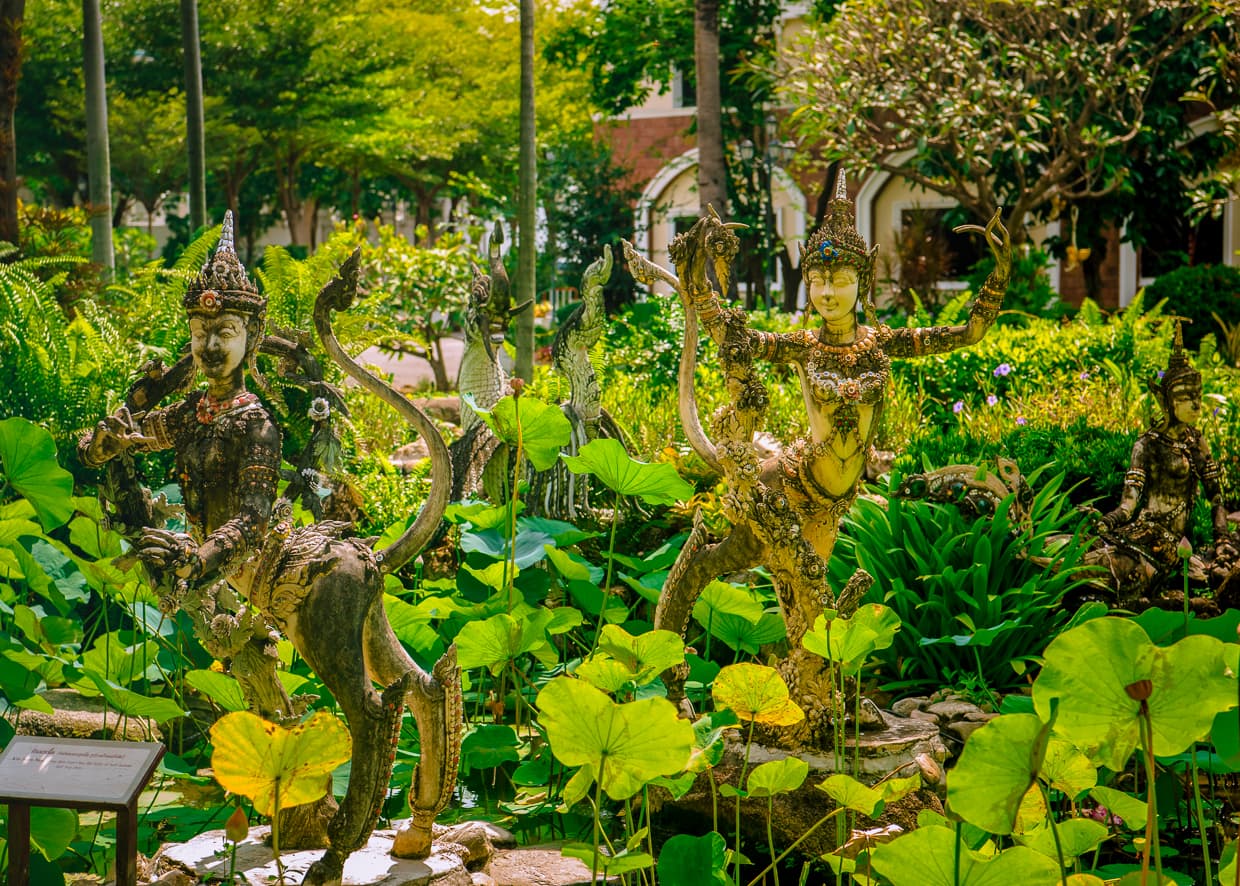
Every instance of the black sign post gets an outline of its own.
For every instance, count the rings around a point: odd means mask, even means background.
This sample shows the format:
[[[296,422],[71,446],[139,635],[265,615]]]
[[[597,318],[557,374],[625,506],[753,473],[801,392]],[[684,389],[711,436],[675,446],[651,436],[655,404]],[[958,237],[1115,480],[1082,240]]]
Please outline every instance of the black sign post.
[[[9,886],[29,886],[30,810],[33,806],[116,812],[116,886],[137,886],[137,799],[152,776],[165,750],[163,744],[16,736],[0,756],[0,803],[9,804]]]

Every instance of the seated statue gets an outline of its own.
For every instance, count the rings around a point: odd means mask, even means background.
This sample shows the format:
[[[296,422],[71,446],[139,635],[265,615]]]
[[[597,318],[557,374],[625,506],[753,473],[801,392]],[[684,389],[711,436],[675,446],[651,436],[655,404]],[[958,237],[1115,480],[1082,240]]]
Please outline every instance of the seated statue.
[[[711,544],[699,519],[668,577],[655,617],[655,626],[684,634],[696,599],[710,580],[764,563],[772,575],[787,630],[790,653],[778,665],[795,699],[807,712],[807,721],[787,742],[823,746],[840,716],[824,660],[803,649],[801,640],[828,607],[846,613],[868,586],[868,576],[859,573],[837,599],[826,582],[826,565],[834,546],[840,521],[855,501],[890,386],[889,359],[942,353],[978,342],[997,317],[1010,270],[1010,244],[997,215],[985,228],[967,226],[983,234],[996,260],[995,270],[983,284],[965,325],[894,329],[877,321],[873,301],[876,249],[870,251],[855,226],[842,172],[825,221],[803,248],[801,265],[810,305],[822,321],[818,328],[778,334],[749,330],[743,310],[724,308],[706,276],[711,266],[723,292],[740,242],[713,212],[674,240],[670,251],[678,276],[655,266],[625,246],[630,268],[640,282],[666,281],[679,292],[686,307],[686,335],[680,374],[680,412],[687,438],[696,451],[725,475],[729,489],[723,505],[734,530],[728,537]],[[755,359],[794,366],[807,410],[809,436],[760,464],[752,442],[769,402],[765,385],[754,368]],[[697,320],[717,343],[730,401],[713,418],[714,444],[701,429],[693,389]],[[664,674],[671,700],[683,701],[684,668]],[[858,302],[864,309],[869,324],[858,324]],[[871,710],[869,725],[882,725],[877,710]]]
[[[401,854],[423,857],[430,852],[432,820],[449,800],[455,783],[461,726],[460,685],[454,647],[426,674],[404,651],[388,623],[382,601],[384,577],[416,555],[439,525],[450,484],[448,452],[433,423],[417,408],[344,355],[331,328],[330,315],[351,305],[357,285],[358,252],[317,297],[314,314],[317,331],[329,354],[363,386],[391,404],[418,428],[430,450],[433,466],[431,495],[421,514],[397,541],[380,553],[354,535],[348,522],[321,520],[309,526],[293,526],[291,496],[306,485],[313,468],[292,472],[285,498],[276,498],[281,466],[281,431],[265,405],[245,386],[246,366],[262,385],[254,360],[261,349],[288,359],[298,350],[288,341],[264,335],[267,300],[249,279],[233,247],[231,212],[225,218],[219,247],[188,287],[183,301],[190,328],[190,356],[168,370],[150,364],[122,407],[82,438],[78,454],[87,467],[108,466],[113,513],[150,573],[165,612],[187,611],[208,651],[231,664],[255,713],[276,720],[296,714],[275,676],[272,628],[282,631],[331,692],[347,718],[353,745],[348,791],[326,828],[327,852],[308,870],[304,884],[339,883],[345,858],[368,841],[387,793],[404,702],[408,702],[420,730],[421,756],[411,792],[413,819],[396,843]],[[189,534],[165,530],[148,495],[137,489],[131,454],[173,449]],[[208,385],[161,409],[159,401],[191,384],[196,369]],[[322,428],[332,409],[326,396],[313,400],[309,418]],[[381,697],[371,680],[386,687]]]
[[[1200,485],[1212,507],[1212,521],[1216,540],[1221,543],[1228,539],[1228,523],[1220,483],[1220,471],[1197,424],[1202,410],[1202,377],[1191,365],[1183,346],[1181,323],[1177,322],[1171,358],[1161,379],[1150,383],[1163,415],[1136,439],[1119,506],[1097,520],[1098,541],[1086,556],[1086,563],[1106,568],[1110,587],[1117,592],[1120,603],[1127,604],[1157,594],[1164,582],[1182,567],[1177,548],[1190,533],[1192,516]]]

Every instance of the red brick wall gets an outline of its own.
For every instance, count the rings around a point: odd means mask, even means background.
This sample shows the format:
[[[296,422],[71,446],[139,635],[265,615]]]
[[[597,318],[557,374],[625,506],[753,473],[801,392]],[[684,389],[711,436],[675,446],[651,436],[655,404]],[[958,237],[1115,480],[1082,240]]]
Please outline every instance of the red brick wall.
[[[608,120],[596,125],[596,137],[611,144],[615,160],[620,165],[633,171],[625,181],[641,190],[667,164],[695,146],[696,140],[689,132],[694,120],[692,114],[683,116],[649,117],[626,120]]]

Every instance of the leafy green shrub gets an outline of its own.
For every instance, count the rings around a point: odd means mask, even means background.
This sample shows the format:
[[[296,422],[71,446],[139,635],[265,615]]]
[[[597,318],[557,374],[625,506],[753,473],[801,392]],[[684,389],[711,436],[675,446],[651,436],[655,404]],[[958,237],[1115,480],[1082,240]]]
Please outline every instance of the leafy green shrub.
[[[1230,326],[1240,322],[1240,269],[1228,266],[1204,264],[1182,267],[1160,276],[1146,290],[1146,301],[1154,305],[1165,299],[1167,313],[1188,317],[1193,322],[1184,326],[1184,338],[1187,345],[1195,348],[1199,346],[1204,336],[1220,330],[1214,314]]]
[[[932,691],[975,673],[990,687],[1006,688],[1021,682],[1012,664],[1034,657],[1070,617],[1059,605],[1064,595],[1081,581],[1079,571],[1086,543],[1075,534],[1082,519],[1064,493],[1062,473],[1044,482],[1034,496],[1027,523],[1018,526],[1009,516],[1014,497],[1005,498],[992,520],[967,520],[955,506],[890,497],[887,507],[859,498],[846,520],[828,569],[832,587],[841,588],[856,568],[865,568],[876,580],[865,600],[888,605],[898,614],[903,625],[891,647],[876,654],[884,678],[902,687]],[[960,641],[971,634],[975,638],[970,645]]]

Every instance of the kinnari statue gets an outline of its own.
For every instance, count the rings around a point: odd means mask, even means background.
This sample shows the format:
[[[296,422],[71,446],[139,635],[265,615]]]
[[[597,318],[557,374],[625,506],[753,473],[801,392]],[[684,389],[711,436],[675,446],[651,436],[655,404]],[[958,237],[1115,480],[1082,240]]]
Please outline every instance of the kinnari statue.
[[[997,317],[1010,272],[1010,242],[997,214],[986,227],[961,227],[984,234],[997,265],[979,291],[966,325],[894,329],[877,321],[873,304],[877,247],[869,251],[855,226],[842,172],[824,223],[803,246],[801,266],[810,305],[822,322],[818,326],[780,335],[750,330],[743,310],[723,307],[707,276],[708,264],[725,293],[740,241],[713,211],[672,242],[670,252],[677,276],[652,264],[626,244],[626,257],[636,279],[647,284],[661,279],[678,290],[686,307],[686,337],[680,371],[680,413],[687,437],[697,453],[724,473],[729,487],[723,507],[734,528],[729,536],[712,543],[699,519],[670,573],[656,613],[655,627],[684,633],[695,601],[709,580],[763,563],[772,575],[787,628],[789,654],[777,664],[794,697],[807,713],[806,721],[781,738],[785,743],[823,745],[842,716],[822,658],[803,650],[801,640],[827,608],[847,615],[871,581],[860,571],[837,598],[824,579],[840,521],[854,501],[888,393],[890,357],[915,357],[953,350],[979,341]],[[791,364],[797,372],[808,415],[809,437],[792,443],[781,455],[759,463],[752,435],[760,429],[769,398],[755,361]],[[717,344],[730,402],[714,414],[712,443],[701,427],[692,386],[698,320]],[[672,701],[683,702],[686,668],[664,674]],[[866,727],[882,727],[881,713],[870,703],[860,717]],[[858,323],[858,302],[865,311],[867,324]]]
[[[186,610],[211,654],[230,662],[255,713],[279,720],[297,712],[275,677],[273,628],[283,632],[332,693],[347,717],[353,745],[348,791],[326,827],[326,853],[307,871],[306,884],[339,883],[346,857],[367,842],[388,789],[404,702],[410,706],[419,729],[421,757],[411,790],[412,822],[396,841],[399,854],[421,858],[430,853],[432,821],[451,796],[457,771],[462,721],[459,671],[453,646],[427,674],[404,651],[388,623],[382,603],[383,578],[419,552],[439,526],[451,483],[448,451],[433,423],[418,409],[343,353],[330,325],[330,312],[348,309],[355,295],[359,255],[356,251],[315,300],[314,322],[325,348],[350,376],[402,413],[419,431],[429,448],[433,466],[431,495],[417,519],[397,541],[380,553],[354,535],[349,522],[322,520],[307,526],[293,526],[291,498],[318,480],[311,465],[291,472],[285,498],[276,499],[281,463],[281,432],[269,411],[245,385],[247,365],[261,387],[255,359],[260,349],[300,368],[315,397],[309,411],[317,434],[327,428],[333,401],[342,408],[304,348],[285,338],[264,335],[267,300],[248,277],[233,247],[231,213],[227,214],[217,250],[189,286],[183,300],[191,332],[190,355],[169,369],[149,363],[124,405],[81,439],[78,452],[84,465],[109,467],[107,489],[115,525],[128,535],[156,585],[164,611]],[[138,485],[131,454],[174,449],[189,534],[165,530],[158,505]],[[160,401],[192,383],[196,369],[208,385],[161,409]],[[380,696],[371,680],[386,687]]]

